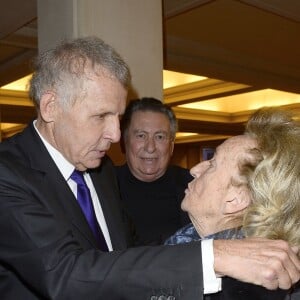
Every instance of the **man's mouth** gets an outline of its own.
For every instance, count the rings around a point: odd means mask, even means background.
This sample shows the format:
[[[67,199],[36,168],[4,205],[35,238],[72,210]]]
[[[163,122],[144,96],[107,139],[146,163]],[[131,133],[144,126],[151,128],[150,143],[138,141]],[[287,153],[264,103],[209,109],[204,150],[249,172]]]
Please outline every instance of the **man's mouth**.
[[[107,150],[97,150],[97,157],[100,158],[104,157],[105,155]]]
[[[153,162],[157,160],[157,158],[142,158],[143,161],[148,162]]]

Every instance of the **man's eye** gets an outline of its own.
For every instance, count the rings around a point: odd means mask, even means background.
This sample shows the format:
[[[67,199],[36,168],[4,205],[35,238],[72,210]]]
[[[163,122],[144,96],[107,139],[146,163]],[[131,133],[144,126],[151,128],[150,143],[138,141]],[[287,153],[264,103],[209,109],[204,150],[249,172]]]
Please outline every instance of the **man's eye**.
[[[140,133],[135,135],[136,139],[140,140],[144,140],[146,137],[147,136],[143,133]]]
[[[161,134],[160,135],[156,135],[155,138],[158,140],[165,140],[166,138],[166,136]]]
[[[155,136],[155,140],[158,142],[163,142],[167,141],[168,138],[166,134],[156,134]]]
[[[105,118],[106,114],[100,114],[99,116],[98,114],[98,119],[103,120]]]

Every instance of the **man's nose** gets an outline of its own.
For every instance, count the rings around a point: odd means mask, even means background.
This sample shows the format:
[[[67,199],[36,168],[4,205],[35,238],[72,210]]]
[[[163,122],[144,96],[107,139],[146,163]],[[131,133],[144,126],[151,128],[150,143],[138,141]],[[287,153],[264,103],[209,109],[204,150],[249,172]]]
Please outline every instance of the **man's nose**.
[[[155,151],[156,147],[155,139],[154,136],[150,137],[152,136],[148,136],[145,142],[144,147],[147,152],[151,153]]]
[[[111,117],[109,121],[108,119],[107,137],[108,138],[110,139],[112,143],[115,143],[119,141],[121,136],[120,125],[119,118],[117,117],[113,117],[112,119]]]

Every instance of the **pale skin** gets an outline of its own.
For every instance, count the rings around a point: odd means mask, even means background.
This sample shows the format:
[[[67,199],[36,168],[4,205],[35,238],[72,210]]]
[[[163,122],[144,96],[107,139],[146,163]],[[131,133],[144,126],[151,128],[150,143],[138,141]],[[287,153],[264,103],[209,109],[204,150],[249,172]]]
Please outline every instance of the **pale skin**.
[[[181,205],[183,210],[187,211],[192,222],[200,236],[203,237],[227,229],[239,226],[241,225],[241,221],[238,217],[242,215],[243,211],[247,208],[251,201],[248,189],[245,185],[232,185],[232,176],[238,178],[239,174],[238,162],[247,149],[255,148],[257,146],[255,140],[245,135],[241,135],[228,139],[217,148],[214,157],[210,160],[201,162],[192,168],[189,172],[194,176],[194,181],[190,182],[184,198]]]
[[[166,171],[173,152],[174,144],[173,140],[171,137],[170,126],[170,122],[167,116],[160,112],[146,111],[137,111],[133,113],[125,138],[126,160],[132,174],[141,181],[150,182],[162,177]]]
[[[222,230],[240,226],[241,222],[236,217],[243,213],[243,212],[250,203],[250,196],[247,190],[244,186],[233,186],[231,183],[231,177],[239,174],[237,162],[239,157],[245,150],[256,146],[256,142],[252,138],[245,136],[238,136],[229,139],[218,147],[215,156],[209,161],[201,162],[191,169],[191,173],[195,178],[189,185],[184,199],[182,203],[182,208],[188,212],[193,224],[200,236],[204,237]],[[287,243],[283,241],[272,241],[265,239],[255,238],[241,240],[214,240],[214,265],[216,273],[220,275],[227,275],[248,282],[248,278],[252,278],[252,283],[264,286],[269,289],[275,289],[277,288],[288,289],[291,285],[299,280],[299,261],[296,254],[299,249],[297,247],[293,248],[294,252],[289,248]]]
[[[48,90],[42,96],[36,125],[41,135],[67,159],[76,169],[84,171],[90,168],[96,168],[101,164],[101,160],[112,143],[118,142],[120,138],[119,118],[125,110],[127,91],[118,80],[109,74],[103,73],[99,76],[91,73],[89,80],[84,84],[85,94],[73,105],[64,110],[61,105],[59,96],[56,91]],[[258,245],[257,241],[248,240],[242,241],[220,241],[214,241],[215,266],[216,273],[226,274],[244,281],[261,284],[269,288],[283,287],[288,288],[300,278],[300,264],[295,255],[285,242],[263,241]]]
[[[101,164],[101,160],[112,143],[117,143],[120,139],[120,132],[119,121],[120,115],[124,112],[126,103],[127,91],[116,78],[104,74],[101,76],[92,76],[91,80],[85,81],[85,88],[86,92],[83,99],[76,101],[74,105],[65,110],[61,106],[59,96],[54,92],[49,92],[44,94],[41,100],[40,109],[40,113],[37,120],[37,128],[46,140],[54,147],[63,154],[65,158],[79,170],[84,171],[89,168],[96,168]]]
[[[249,282],[266,287],[268,289],[289,289],[295,283],[299,281],[300,277],[300,263],[295,253],[299,251],[299,247],[294,247],[292,251],[287,242],[280,240],[270,240],[259,238],[248,238],[241,240],[216,240],[213,242],[214,252],[214,269],[217,274],[230,276],[241,281]]]

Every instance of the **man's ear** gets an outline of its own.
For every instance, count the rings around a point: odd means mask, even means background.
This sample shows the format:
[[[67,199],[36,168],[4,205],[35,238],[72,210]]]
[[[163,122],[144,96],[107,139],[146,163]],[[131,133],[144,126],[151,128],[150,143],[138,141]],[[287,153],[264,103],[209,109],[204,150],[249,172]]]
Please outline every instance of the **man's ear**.
[[[243,210],[248,207],[251,202],[250,192],[249,191],[247,187],[243,185],[237,186],[233,186],[231,185],[227,196],[223,204],[223,213],[226,214],[230,214],[237,213]]]
[[[42,95],[40,103],[40,113],[43,120],[48,123],[53,121],[54,119],[55,112],[56,108],[56,100],[57,102],[56,94],[52,92],[46,92],[46,93]]]
[[[173,154],[174,148],[174,141],[172,141],[171,148],[171,156]]]

